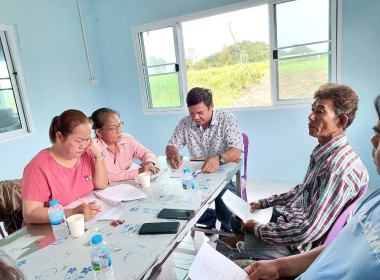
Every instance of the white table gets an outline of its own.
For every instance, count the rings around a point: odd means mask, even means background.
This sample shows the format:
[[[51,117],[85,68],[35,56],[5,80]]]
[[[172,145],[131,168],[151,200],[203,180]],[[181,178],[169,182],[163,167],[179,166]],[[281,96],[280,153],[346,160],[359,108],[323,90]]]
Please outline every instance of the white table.
[[[171,168],[154,181],[149,188],[142,189],[149,198],[125,202],[126,210],[120,219],[125,219],[125,223],[116,227],[111,226],[109,221],[99,221],[93,224],[81,237],[75,238],[70,236],[65,239],[55,242],[50,225],[29,225],[0,241],[0,248],[17,260],[18,265],[29,279],[93,279],[93,272],[91,268],[89,252],[91,236],[100,233],[110,248],[113,268],[115,279],[148,279],[163,262],[172,251],[186,235],[228,182],[235,175],[240,175],[241,162],[224,164],[216,173],[208,174],[199,174],[195,179],[196,199],[190,203],[184,202],[183,191],[180,178],[170,178]],[[193,209],[196,213],[193,219],[186,221],[180,220],[180,229],[177,234],[149,235],[138,235],[138,230],[143,223],[165,221],[156,217],[157,213],[163,208],[172,208]],[[162,168],[167,167],[166,157],[159,157],[158,166]]]

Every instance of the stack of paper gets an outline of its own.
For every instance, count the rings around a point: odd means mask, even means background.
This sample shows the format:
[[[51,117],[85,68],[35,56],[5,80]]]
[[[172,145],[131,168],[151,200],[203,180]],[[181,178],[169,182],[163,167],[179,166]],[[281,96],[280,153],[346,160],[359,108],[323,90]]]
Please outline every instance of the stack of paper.
[[[226,279],[233,280],[244,280],[248,277],[247,273],[236,264],[232,261],[220,253],[215,250],[205,241],[202,246],[198,252],[189,270],[189,276],[191,279],[204,280],[222,280]]]
[[[257,209],[253,212],[249,212],[251,207],[250,204],[234,194],[229,190],[228,190],[223,194],[222,199],[229,210],[245,222],[252,220],[265,224],[269,222],[271,218],[273,210],[272,207],[264,209]]]
[[[146,198],[147,196],[139,189],[129,184],[120,184],[115,186],[107,187],[107,188],[103,190],[99,190],[94,192],[96,196],[98,196],[101,200],[113,205],[115,205],[119,202],[124,201],[128,201]]]

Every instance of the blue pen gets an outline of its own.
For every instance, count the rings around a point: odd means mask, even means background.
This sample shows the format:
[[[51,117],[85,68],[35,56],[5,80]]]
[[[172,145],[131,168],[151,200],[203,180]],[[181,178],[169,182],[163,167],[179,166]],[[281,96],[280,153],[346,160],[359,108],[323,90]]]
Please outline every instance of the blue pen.
[[[155,170],[151,169],[148,169],[153,173],[155,173]],[[141,163],[142,164],[138,164],[142,167],[145,167],[145,165]]]
[[[180,155],[180,160],[184,159],[183,158],[183,155]],[[176,162],[175,160],[174,164],[178,164],[177,160]]]

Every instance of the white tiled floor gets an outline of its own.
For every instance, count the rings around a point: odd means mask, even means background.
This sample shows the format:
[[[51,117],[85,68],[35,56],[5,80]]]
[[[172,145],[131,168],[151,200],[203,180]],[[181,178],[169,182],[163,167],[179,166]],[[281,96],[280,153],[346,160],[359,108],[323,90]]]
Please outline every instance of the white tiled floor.
[[[187,273],[196,254],[201,246],[205,241],[214,247],[216,246],[215,240],[217,237],[216,235],[209,237],[205,236],[202,232],[196,232],[194,237],[191,237],[189,233],[168,258],[162,267],[162,270],[154,275],[151,279],[158,280],[178,280],[189,279]],[[298,183],[289,182],[248,180],[247,192],[248,202],[253,201],[253,199],[267,197],[273,194],[279,194],[285,192],[294,187]],[[375,188],[369,188],[367,192],[361,200],[370,194]]]

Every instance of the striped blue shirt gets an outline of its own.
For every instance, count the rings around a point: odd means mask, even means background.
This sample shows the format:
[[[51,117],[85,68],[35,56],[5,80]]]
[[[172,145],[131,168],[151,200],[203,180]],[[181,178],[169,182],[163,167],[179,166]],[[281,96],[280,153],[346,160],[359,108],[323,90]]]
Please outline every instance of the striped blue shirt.
[[[295,251],[304,252],[322,244],[326,234],[346,204],[353,201],[362,187],[367,184],[369,179],[367,170],[356,153],[352,149],[347,140],[346,134],[342,133],[323,146],[318,145],[313,151],[310,157],[310,163],[305,177],[303,183],[285,193],[260,200],[263,208],[274,206],[274,209],[284,216],[279,218],[276,223],[261,224],[257,222],[254,226],[254,234],[263,240],[269,243],[278,245],[291,246]]]

